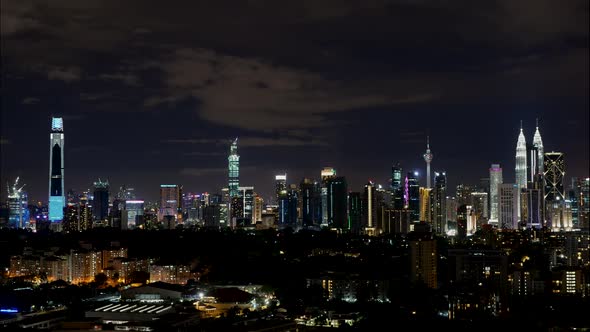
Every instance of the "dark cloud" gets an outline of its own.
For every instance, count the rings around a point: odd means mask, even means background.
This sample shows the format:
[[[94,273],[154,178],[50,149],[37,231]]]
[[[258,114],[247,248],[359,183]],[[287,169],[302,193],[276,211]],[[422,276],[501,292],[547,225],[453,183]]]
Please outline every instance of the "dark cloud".
[[[27,97],[23,99],[21,103],[24,105],[34,105],[39,103],[40,101],[40,99],[35,97]]]

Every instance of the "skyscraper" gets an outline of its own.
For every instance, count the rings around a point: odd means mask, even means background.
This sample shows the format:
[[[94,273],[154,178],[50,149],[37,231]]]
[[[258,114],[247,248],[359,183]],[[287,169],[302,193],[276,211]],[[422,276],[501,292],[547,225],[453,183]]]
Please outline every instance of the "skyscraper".
[[[19,186],[19,177],[17,177],[15,183],[10,187],[8,187],[8,193],[9,223],[10,227],[19,228],[23,228],[27,226],[29,222],[29,218],[28,201],[27,193],[23,189],[24,185]]]
[[[62,118],[53,117],[50,136],[50,156],[49,179],[49,220],[53,222],[58,221],[62,221],[64,217],[65,200],[64,183],[64,143],[63,120]]]
[[[302,226],[307,227],[321,223],[321,201],[319,189],[319,184],[311,179],[305,177],[300,184],[301,204]]]
[[[412,222],[419,222],[419,216],[420,218],[419,209],[420,209],[419,202],[420,197],[419,194],[419,186],[417,177],[418,173],[416,172],[408,172],[405,178],[404,189],[403,188],[404,196],[404,208],[410,210],[410,217]]]
[[[348,226],[355,234],[360,232],[362,221],[362,200],[360,192],[350,192],[348,195]]]
[[[228,187],[229,189],[229,198],[235,197],[239,195],[239,159],[240,157],[237,152],[238,147],[237,146],[238,142],[238,138],[235,138],[230,147],[230,153],[228,157],[228,167],[229,175],[228,173],[229,183]]]
[[[533,139],[533,145],[536,149],[537,154],[536,163],[536,173],[537,171],[539,175],[544,173],[544,149],[542,139],[539,131],[538,120],[537,118],[536,123],[536,130]],[[532,169],[535,170],[535,168]]]
[[[498,210],[499,198],[498,191],[499,185],[503,183],[502,169],[499,164],[492,164],[489,170],[490,174],[490,223],[494,224],[498,222],[499,218],[499,208]]]
[[[446,210],[447,206],[446,201],[446,189],[447,183],[446,172],[435,172],[435,176],[434,178],[435,182],[435,186],[433,192],[433,213],[434,229],[436,233],[441,234],[445,234],[447,230],[447,215]]]
[[[521,121],[521,126],[516,148],[516,157],[515,178],[515,182],[519,189],[527,188],[527,151],[526,140],[524,135]]]
[[[375,184],[370,180],[365,186],[363,195],[362,200],[362,213],[363,225],[366,235],[375,235],[376,228],[377,210],[377,204],[375,188]]]
[[[508,184],[501,184],[498,186],[499,202],[499,225],[501,228],[512,229],[518,229],[518,213],[520,197],[520,189],[517,184],[506,183]]]
[[[322,218],[321,225],[324,226],[328,226],[328,181],[336,176],[336,169],[329,167],[324,167],[321,172],[321,185],[320,189]]]
[[[426,151],[423,155],[423,157],[427,165],[427,170],[426,175],[427,179],[426,184],[426,188],[431,188],[431,179],[430,168],[430,164],[433,159],[433,155],[431,152],[429,145],[429,137],[427,137],[427,147]]]
[[[392,166],[391,189],[393,200],[392,204],[394,209],[399,210],[403,209],[404,205],[404,185],[402,177],[402,169],[399,164]]]
[[[108,181],[103,182],[99,179],[98,181],[93,183],[94,188],[92,206],[92,214],[95,222],[101,222],[107,220],[108,216],[109,200],[109,185]]]
[[[278,206],[281,195],[282,196],[287,193],[287,174],[286,173],[282,174],[275,175],[275,198]]]
[[[565,200],[565,195],[563,183],[565,172],[564,155],[560,152],[548,152],[544,154],[544,172],[545,190],[544,197],[546,201]]]
[[[179,185],[174,185],[164,184],[160,186],[160,201],[158,219],[161,220],[166,216],[173,216],[176,218],[178,213],[179,207],[179,203],[181,194]]]
[[[328,227],[343,230],[348,229],[347,206],[347,200],[348,192],[346,179],[343,177],[335,177],[327,179],[327,209]]]

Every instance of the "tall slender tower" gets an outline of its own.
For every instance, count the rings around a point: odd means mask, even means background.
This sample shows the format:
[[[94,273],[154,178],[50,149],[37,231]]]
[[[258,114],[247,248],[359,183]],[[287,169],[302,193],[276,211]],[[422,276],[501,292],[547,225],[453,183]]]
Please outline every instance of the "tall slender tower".
[[[515,176],[515,180],[516,184],[519,189],[527,188],[527,150],[525,137],[523,133],[522,122],[521,120],[521,126],[516,148],[516,159]]]
[[[229,194],[230,198],[235,197],[239,195],[239,156],[237,152],[237,148],[238,138],[235,138],[230,147],[230,153],[228,157],[229,184],[228,189],[229,187]]]
[[[64,187],[64,143],[63,122],[63,118],[52,117],[52,123],[50,137],[50,154],[49,177],[49,220],[53,222],[58,221],[62,221],[64,217],[65,198]]]
[[[538,120],[537,118],[536,120],[536,130],[533,139],[533,145],[537,150],[537,160],[536,167],[538,170],[538,174],[543,174],[544,172],[544,151],[543,144],[539,129]],[[532,172],[536,171],[533,168]]]
[[[427,135],[427,147],[426,151],[423,155],[423,157],[427,165],[427,170],[426,174],[427,180],[426,188],[431,188],[431,181],[430,168],[430,164],[433,159],[433,155],[431,152],[429,145],[429,138]]]

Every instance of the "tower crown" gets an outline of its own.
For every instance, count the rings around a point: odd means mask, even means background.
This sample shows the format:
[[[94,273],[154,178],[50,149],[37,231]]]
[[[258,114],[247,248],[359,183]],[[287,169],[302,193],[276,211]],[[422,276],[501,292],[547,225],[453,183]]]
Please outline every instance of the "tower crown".
[[[434,156],[433,155],[431,152],[429,145],[429,138],[427,135],[427,147],[426,151],[423,155],[425,162],[430,163],[433,159]]]

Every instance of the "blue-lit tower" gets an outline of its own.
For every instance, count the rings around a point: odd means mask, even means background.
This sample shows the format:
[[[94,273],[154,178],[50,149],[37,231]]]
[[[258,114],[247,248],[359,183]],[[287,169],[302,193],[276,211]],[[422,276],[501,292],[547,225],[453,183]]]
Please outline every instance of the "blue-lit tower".
[[[65,198],[64,187],[64,144],[63,121],[62,117],[53,117],[51,126],[50,141],[49,187],[49,219],[51,222],[62,221],[64,217]]]

